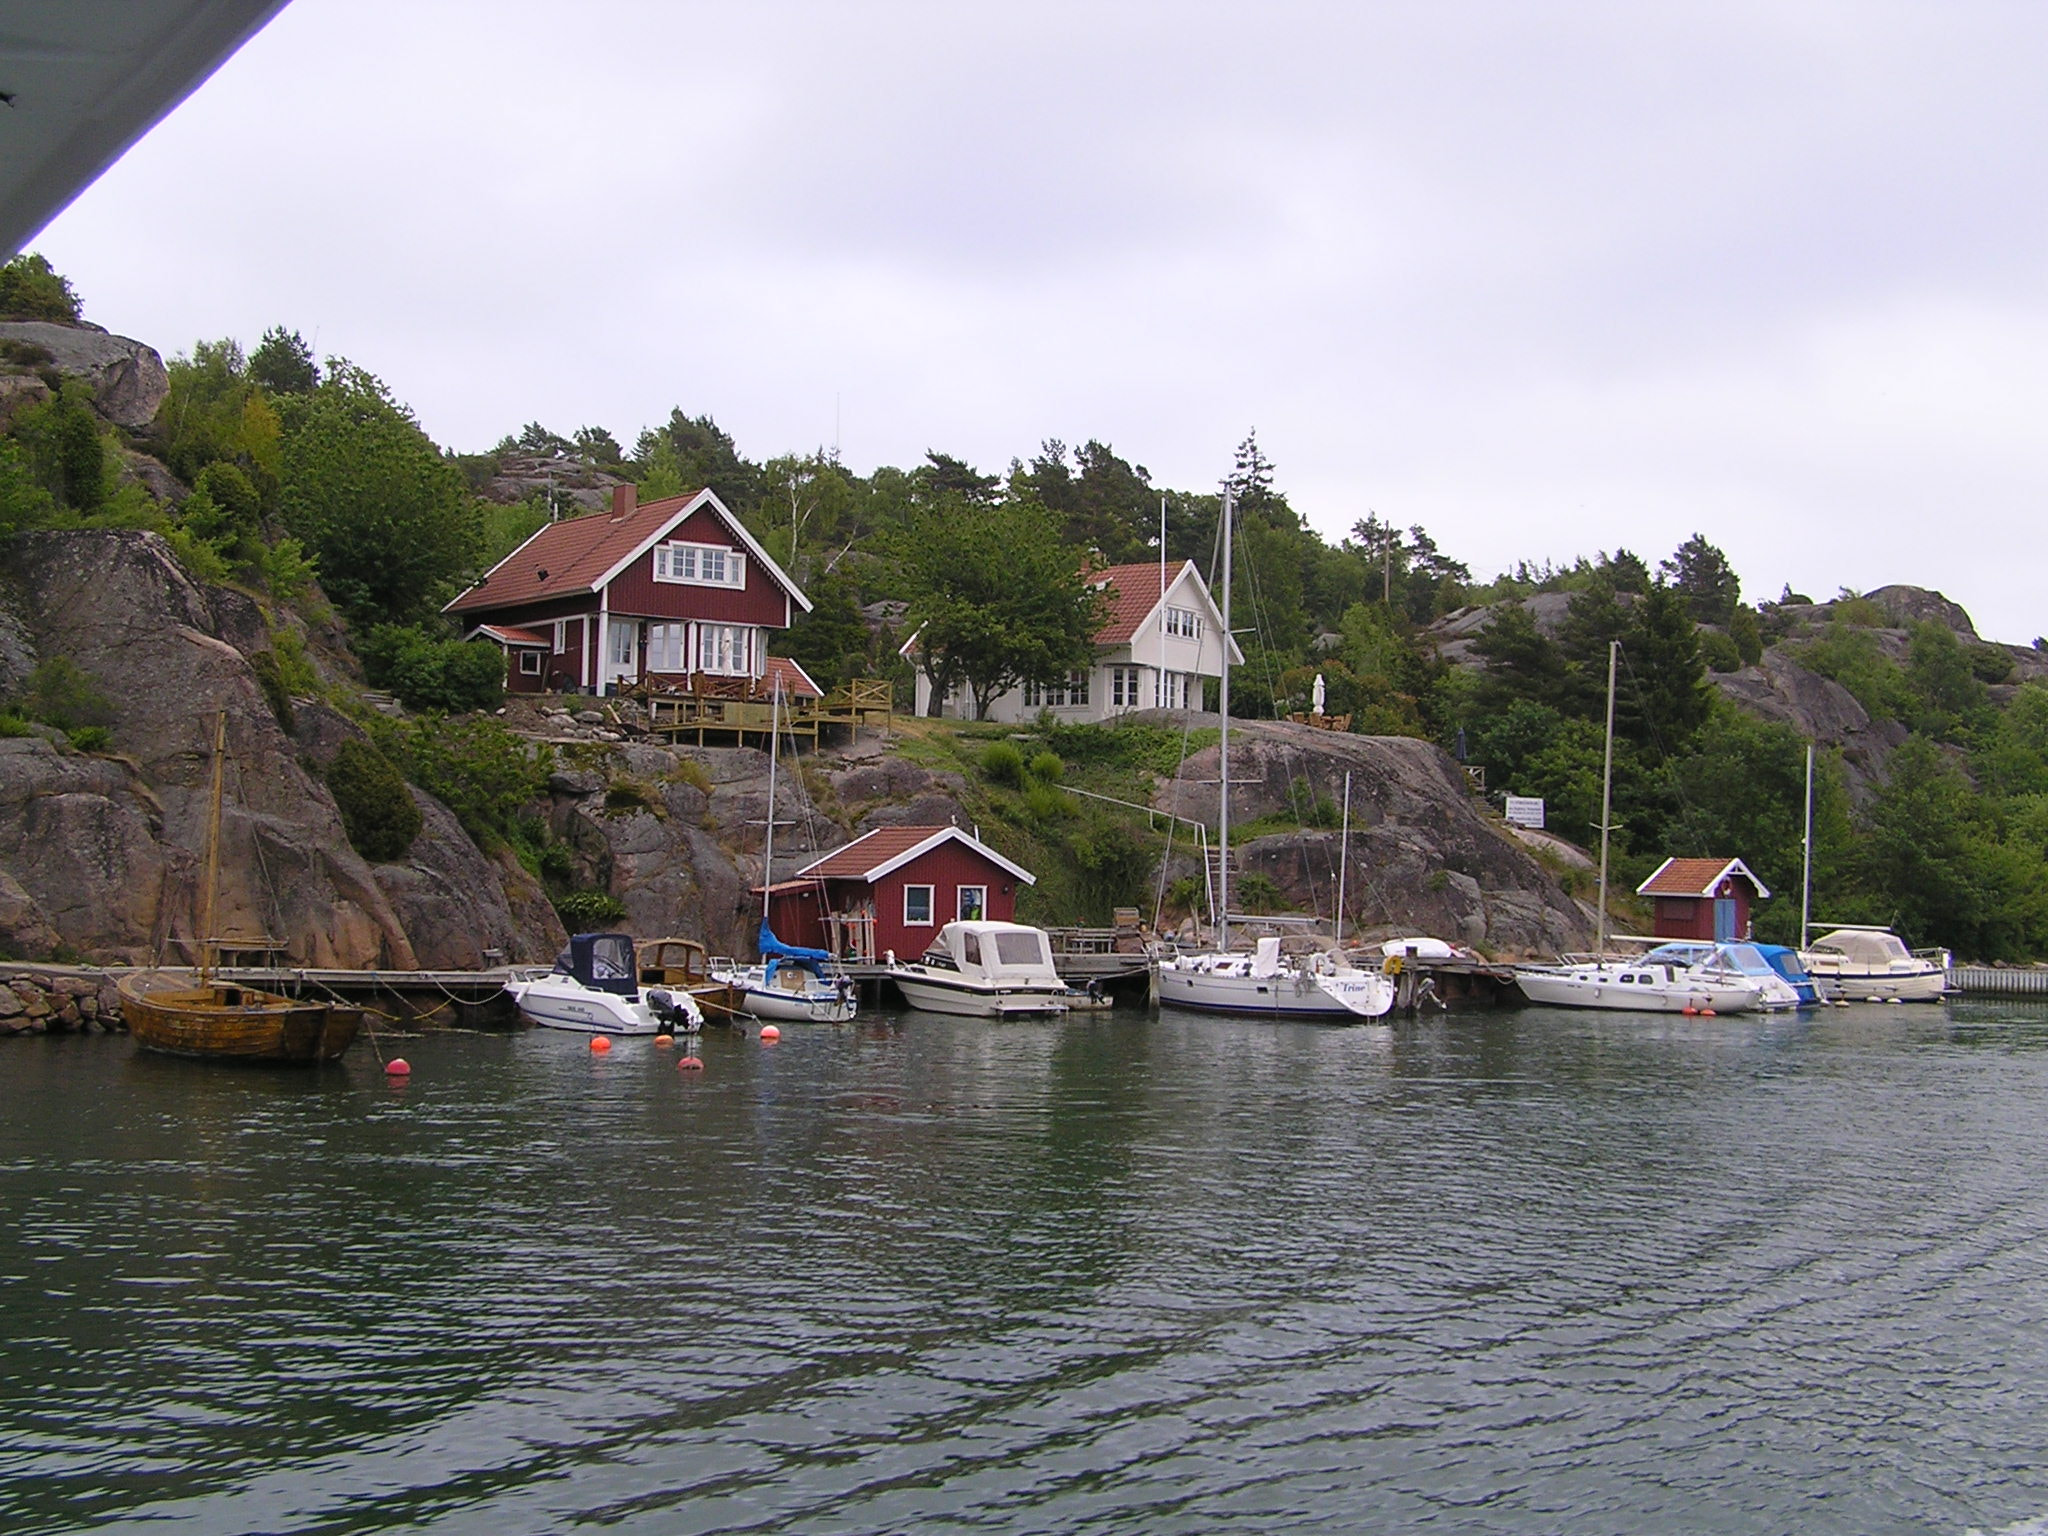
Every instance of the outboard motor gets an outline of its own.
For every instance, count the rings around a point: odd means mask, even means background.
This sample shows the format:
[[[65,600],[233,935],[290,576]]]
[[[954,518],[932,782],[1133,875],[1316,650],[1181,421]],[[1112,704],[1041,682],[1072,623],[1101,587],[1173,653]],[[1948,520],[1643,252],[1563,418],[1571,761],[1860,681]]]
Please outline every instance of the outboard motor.
[[[689,1033],[697,1031],[701,1025],[701,1017],[686,994],[680,994],[664,988],[648,988],[644,994],[646,1003],[653,1014],[670,1027],[672,1033]]]

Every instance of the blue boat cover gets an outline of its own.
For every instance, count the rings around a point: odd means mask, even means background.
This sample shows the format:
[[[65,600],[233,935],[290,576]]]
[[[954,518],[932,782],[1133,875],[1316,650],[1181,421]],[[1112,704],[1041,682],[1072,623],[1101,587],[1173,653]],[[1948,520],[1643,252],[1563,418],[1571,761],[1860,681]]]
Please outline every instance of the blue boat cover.
[[[791,964],[823,979],[825,966],[834,958],[827,951],[786,944],[775,935],[768,921],[764,917],[757,940],[761,956],[766,966],[766,979],[771,982],[782,964]]]

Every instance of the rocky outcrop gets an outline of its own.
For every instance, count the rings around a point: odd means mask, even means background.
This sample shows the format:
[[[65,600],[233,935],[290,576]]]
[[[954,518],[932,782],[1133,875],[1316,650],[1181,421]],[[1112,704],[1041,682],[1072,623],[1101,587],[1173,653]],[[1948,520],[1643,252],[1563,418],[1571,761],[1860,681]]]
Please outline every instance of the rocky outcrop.
[[[418,965],[430,969],[474,969],[505,960],[537,962],[558,953],[567,936],[538,882],[507,855],[495,862],[479,850],[450,811],[437,800],[414,787],[412,795],[423,817],[423,828],[403,861],[373,866],[373,876],[405,932]]]
[[[86,1032],[116,1033],[125,1031],[115,980],[103,972],[76,968],[0,965],[0,1036]]]
[[[512,452],[499,457],[495,471],[476,489],[483,499],[502,504],[515,504],[539,497],[553,497],[558,516],[569,517],[610,506],[612,489],[625,481],[576,459],[552,458],[544,455]]]
[[[1875,604],[1901,629],[1917,623],[1932,622],[1949,629],[1965,642],[1974,644],[1979,638],[1970,617],[1964,609],[1937,591],[1906,585],[1888,585],[1864,594],[1867,600]]]
[[[1727,697],[1762,718],[1786,724],[1815,744],[1840,751],[1852,797],[1863,800],[1882,778],[1889,753],[1906,738],[1906,728],[1894,721],[1875,721],[1849,691],[1840,684],[1797,663],[1782,647],[1771,647],[1758,665],[1727,674],[1710,674],[1710,681]]]
[[[155,348],[98,329],[40,321],[0,321],[0,343],[14,342],[16,355],[47,355],[49,361],[43,365],[63,375],[83,378],[94,390],[94,408],[107,420],[134,431],[150,425],[169,390],[167,368]]]
[[[1413,739],[1349,736],[1282,722],[1243,722],[1233,726],[1232,819],[1245,826],[1263,816],[1296,814],[1306,784],[1325,807],[1342,805],[1345,771],[1351,772],[1351,833],[1346,903],[1349,921],[1367,937],[1425,932],[1501,955],[1551,953],[1584,947],[1592,935],[1587,912],[1474,798],[1458,765],[1435,745]],[[1270,879],[1288,903],[1302,910],[1332,911],[1341,849],[1339,831],[1325,829],[1257,837],[1233,850],[1236,870]],[[1213,748],[1188,758],[1178,777],[1162,785],[1153,802],[1159,809],[1214,825],[1218,804],[1219,751]]]

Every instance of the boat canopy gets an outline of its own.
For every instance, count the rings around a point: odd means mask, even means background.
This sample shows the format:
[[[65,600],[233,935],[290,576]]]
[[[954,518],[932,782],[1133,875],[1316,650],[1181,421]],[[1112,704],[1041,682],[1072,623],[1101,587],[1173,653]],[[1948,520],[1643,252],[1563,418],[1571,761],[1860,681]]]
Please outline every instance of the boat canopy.
[[[771,986],[784,966],[805,971],[822,979],[825,975],[824,967],[834,959],[827,951],[784,943],[775,934],[765,918],[758,931],[757,944],[765,966],[764,981]]]
[[[1031,926],[995,921],[960,920],[945,924],[931,946],[943,966],[947,961],[965,975],[979,977],[991,983],[1041,982],[1056,976],[1045,931]],[[927,954],[926,963],[932,963],[933,955]]]
[[[622,933],[587,933],[574,935],[555,963],[554,972],[571,976],[585,987],[631,997],[638,991],[633,939]]]
[[[1870,929],[1844,928],[1826,933],[1813,942],[1812,948],[1838,954],[1859,965],[1880,968],[1912,958],[1903,941],[1890,931]]]

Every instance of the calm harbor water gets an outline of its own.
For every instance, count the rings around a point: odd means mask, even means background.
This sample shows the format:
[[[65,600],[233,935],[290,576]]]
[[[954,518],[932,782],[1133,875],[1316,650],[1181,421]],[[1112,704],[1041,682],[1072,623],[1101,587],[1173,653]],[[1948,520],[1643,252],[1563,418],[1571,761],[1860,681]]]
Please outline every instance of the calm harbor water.
[[[226,1071],[138,1055],[125,1039],[13,1040],[0,1053],[0,1529],[9,1532],[899,1532],[903,1531],[2048,1532],[2048,1010],[1962,1003],[1762,1021],[1526,1012],[1347,1030],[1124,1014],[998,1027],[911,1014],[790,1033],[775,1048],[710,1034],[701,1077],[641,1041],[599,1059],[558,1033],[408,1039],[411,1083],[388,1087],[370,1050],[316,1075]]]

